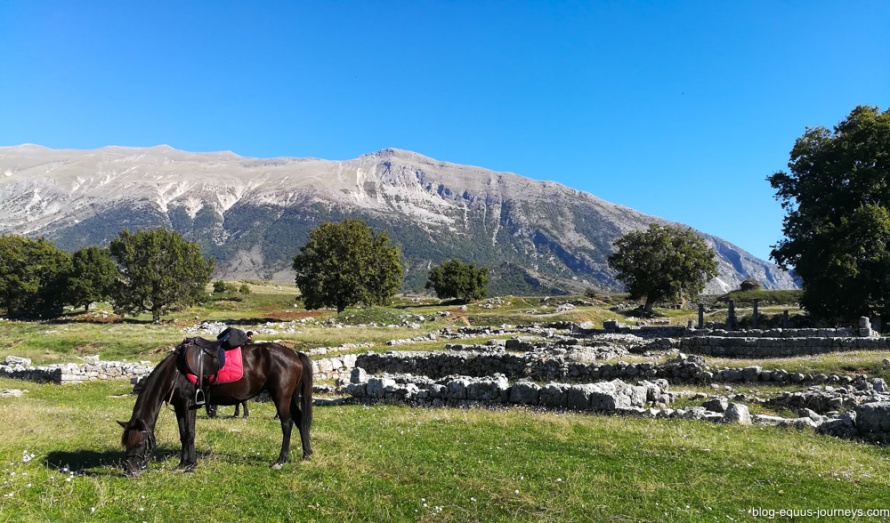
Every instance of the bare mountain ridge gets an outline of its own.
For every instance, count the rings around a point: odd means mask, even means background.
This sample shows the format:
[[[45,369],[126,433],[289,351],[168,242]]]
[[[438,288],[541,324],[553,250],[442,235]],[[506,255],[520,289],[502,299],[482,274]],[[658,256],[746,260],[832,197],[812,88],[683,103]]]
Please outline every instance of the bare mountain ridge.
[[[442,162],[408,151],[388,149],[343,162],[308,158],[244,158],[230,152],[192,153],[161,146],[146,148],[107,147],[95,150],[56,150],[34,145],[0,148],[0,232],[46,237],[70,251],[88,245],[105,245],[123,228],[169,227],[198,242],[206,254],[216,258],[217,276],[263,278],[293,282],[290,263],[312,228],[323,222],[358,216],[376,229],[385,229],[396,243],[401,244],[407,267],[406,289],[421,289],[429,266],[453,257],[491,267],[495,293],[578,292],[588,287],[615,288],[619,285],[605,263],[613,240],[626,232],[664,221],[553,182],[544,182],[470,166]],[[746,277],[756,277],[767,288],[794,288],[790,275],[721,239],[701,233],[719,254],[720,274],[709,286],[710,293],[734,289]]]

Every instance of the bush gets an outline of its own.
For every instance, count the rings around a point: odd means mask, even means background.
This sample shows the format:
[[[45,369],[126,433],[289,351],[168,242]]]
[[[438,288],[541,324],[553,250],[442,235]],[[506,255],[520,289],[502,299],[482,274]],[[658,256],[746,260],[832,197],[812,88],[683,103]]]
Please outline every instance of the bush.
[[[246,284],[243,284],[239,287],[238,292],[242,294],[251,294],[251,290],[250,286]]]
[[[747,291],[760,290],[763,288],[761,282],[756,279],[752,277],[753,278],[748,278],[741,282],[739,290],[743,291]]]

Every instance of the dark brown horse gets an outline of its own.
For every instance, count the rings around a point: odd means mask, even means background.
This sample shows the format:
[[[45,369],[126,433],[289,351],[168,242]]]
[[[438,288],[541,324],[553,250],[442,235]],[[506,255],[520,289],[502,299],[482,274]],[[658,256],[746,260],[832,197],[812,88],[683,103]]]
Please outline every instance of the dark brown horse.
[[[295,423],[300,433],[304,461],[312,452],[310,442],[310,430],[312,419],[312,397],[313,383],[311,362],[306,355],[275,343],[250,343],[242,347],[244,374],[237,382],[205,386],[213,402],[222,405],[230,405],[245,401],[265,391],[269,393],[277,409],[283,435],[280,455],[272,467],[280,468],[288,459],[292,428]],[[196,394],[197,386],[185,378],[183,368],[184,356],[192,354],[209,341],[188,337],[151,372],[136,400],[131,418],[128,422],[117,422],[124,428],[122,443],[126,449],[126,472],[134,476],[147,467],[155,444],[154,430],[162,404],[166,402],[173,406],[177,419],[182,447],[179,468],[190,472],[196,466],[195,437],[196,409],[202,395]],[[207,358],[207,366],[213,363],[212,355]],[[204,377],[210,374],[205,366]]]

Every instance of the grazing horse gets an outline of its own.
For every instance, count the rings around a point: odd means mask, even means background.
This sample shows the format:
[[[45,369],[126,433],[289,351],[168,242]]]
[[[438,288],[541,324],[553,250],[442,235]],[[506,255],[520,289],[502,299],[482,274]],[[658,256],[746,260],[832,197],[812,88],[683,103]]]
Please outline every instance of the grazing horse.
[[[182,447],[178,469],[192,471],[196,465],[195,438],[196,409],[202,404],[203,389],[187,379],[185,373],[198,374],[206,378],[219,368],[214,351],[205,349],[214,343],[198,338],[187,338],[152,370],[137,397],[131,418],[126,422],[117,421],[124,429],[121,441],[126,450],[126,472],[131,475],[136,475],[148,466],[155,443],[154,430],[161,407],[165,402],[173,406],[177,419]],[[313,382],[311,362],[306,355],[276,343],[250,343],[242,346],[243,364],[243,376],[235,382],[206,385],[215,404],[230,405],[245,401],[265,391],[271,396],[281,423],[282,439],[280,454],[273,467],[280,468],[288,459],[292,426],[296,424],[300,434],[304,461],[311,453],[310,436]],[[204,365],[202,369],[193,368],[195,360]]]

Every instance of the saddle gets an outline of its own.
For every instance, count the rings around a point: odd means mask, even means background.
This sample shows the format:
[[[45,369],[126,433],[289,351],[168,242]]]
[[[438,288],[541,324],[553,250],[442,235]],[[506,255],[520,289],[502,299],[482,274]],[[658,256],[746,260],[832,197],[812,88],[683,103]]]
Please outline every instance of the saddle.
[[[240,346],[250,341],[249,335],[239,329],[227,328],[218,337],[216,341],[204,339],[200,337],[186,338],[181,345],[177,359],[177,365],[189,381],[196,384],[195,408],[202,406],[206,403],[206,395],[203,389],[205,385],[231,382],[240,379],[243,374],[243,367]],[[232,362],[226,367],[227,358]]]

